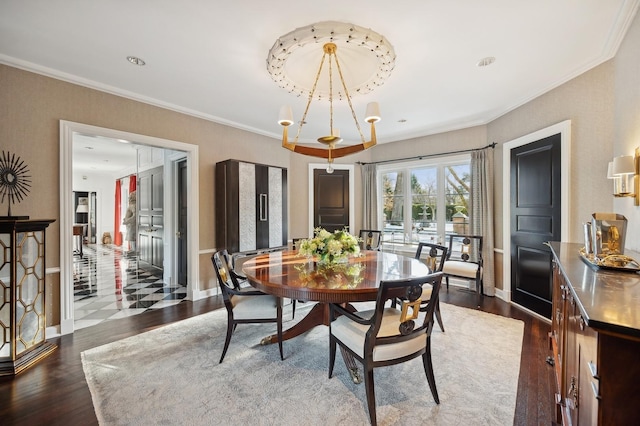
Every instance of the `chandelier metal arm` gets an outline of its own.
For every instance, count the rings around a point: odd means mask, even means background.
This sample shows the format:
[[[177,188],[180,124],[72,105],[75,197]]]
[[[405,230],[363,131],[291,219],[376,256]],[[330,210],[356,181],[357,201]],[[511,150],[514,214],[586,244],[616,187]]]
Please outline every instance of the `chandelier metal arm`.
[[[374,123],[371,123],[371,140],[360,144],[336,148],[322,149],[324,148],[315,148],[294,143],[289,142],[288,139],[287,133],[288,126],[284,126],[283,133],[282,147],[299,154],[323,158],[331,160],[335,158],[339,158],[362,151],[375,146],[377,142]]]
[[[361,138],[362,143],[365,143],[365,139],[356,116],[354,109],[352,104],[351,97],[347,88],[336,52],[336,48],[334,46],[333,52],[333,56],[335,60],[336,65],[346,98],[356,127]],[[331,119],[333,122],[333,108],[331,108]]]
[[[288,128],[294,121],[289,107],[286,116],[280,118],[279,122],[283,127],[282,146],[290,151],[304,155],[327,159],[329,164],[328,172],[334,170],[330,167],[335,159],[362,151],[377,145],[375,124],[380,118],[376,103],[368,105],[366,121],[370,123],[371,141],[366,141],[358,122],[336,53],[337,46],[333,43],[326,43],[323,47],[324,53],[314,80],[313,86],[309,94],[302,119],[293,142],[289,142],[288,133]],[[325,149],[298,145],[300,132],[306,121],[306,117],[315,92],[324,62],[327,56],[329,61],[329,93],[330,115],[330,136],[319,137],[318,141],[329,146]],[[361,139],[362,143],[338,148],[334,147],[342,140],[333,127],[333,90],[332,59],[334,59],[345,95],[353,118]],[[369,113],[369,106],[375,104],[375,112]]]

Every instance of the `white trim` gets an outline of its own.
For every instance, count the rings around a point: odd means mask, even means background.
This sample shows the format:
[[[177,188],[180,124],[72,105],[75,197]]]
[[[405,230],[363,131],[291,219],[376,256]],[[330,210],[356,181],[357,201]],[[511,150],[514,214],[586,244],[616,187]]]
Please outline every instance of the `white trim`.
[[[74,329],[73,294],[73,280],[72,273],[73,258],[72,211],[73,201],[72,197],[73,183],[72,177],[73,167],[73,135],[77,133],[117,139],[125,139],[143,145],[153,146],[185,152],[188,166],[187,185],[190,190],[187,196],[188,205],[193,207],[188,210],[189,221],[187,225],[188,245],[188,259],[198,259],[199,239],[198,225],[199,219],[199,146],[191,144],[94,126],[70,121],[60,120],[60,269],[60,334],[72,333]],[[200,298],[199,279],[199,262],[191,261],[188,266],[187,300],[196,300]]]
[[[570,202],[570,180],[571,172],[570,168],[571,146],[571,119],[556,124],[505,143],[503,147],[503,173],[502,178],[503,186],[503,283],[505,296],[504,300],[511,301],[511,267],[510,263],[511,255],[510,210],[510,196],[511,150],[516,148],[559,133],[561,137],[561,168],[562,172],[561,183],[561,241],[567,241],[569,234]]]
[[[355,233],[355,205],[354,198],[355,194],[354,173],[355,167],[351,164],[337,164],[333,163],[333,170],[349,170],[349,233]],[[313,236],[314,212],[314,169],[326,169],[328,164],[314,163],[309,163],[308,186],[308,205],[309,210],[308,219],[308,236]]]
[[[176,209],[178,205],[179,190],[178,185],[178,163],[187,158],[185,152],[174,152],[165,156],[165,182],[172,182],[170,190],[165,192],[169,194],[164,198],[165,226],[165,238],[164,245],[165,261],[164,277],[165,281],[173,285],[177,284],[177,274],[179,269],[177,252],[178,240],[177,234],[178,228],[178,215]]]
[[[202,290],[198,290],[195,294],[194,292],[194,299],[192,300],[198,300],[206,298],[213,296],[218,296],[220,293],[218,287]]]
[[[504,290],[496,288],[495,291],[495,297],[496,297],[508,303],[510,301],[505,298],[509,296],[505,294]]]
[[[548,324],[552,324],[550,319],[543,316],[516,303],[512,302],[510,304],[514,307],[531,315],[543,321]]]

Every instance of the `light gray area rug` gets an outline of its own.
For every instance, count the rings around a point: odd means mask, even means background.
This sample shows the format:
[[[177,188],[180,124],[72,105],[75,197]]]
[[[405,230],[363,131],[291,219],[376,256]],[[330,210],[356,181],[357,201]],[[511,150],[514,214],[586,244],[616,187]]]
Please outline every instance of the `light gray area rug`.
[[[261,338],[276,331],[274,325],[238,325],[223,364],[218,364],[225,337],[226,311],[221,309],[83,352],[82,362],[98,419],[101,425],[369,425],[364,384],[355,385],[338,353],[333,378],[328,379],[328,327],[320,326],[305,334],[284,342],[285,360],[280,361],[277,345],[259,346]],[[434,370],[441,403],[435,405],[419,358],[396,366],[378,368],[374,371],[378,425],[513,425],[524,322],[441,303],[441,307],[446,333],[434,328],[432,347]],[[301,319],[312,304],[298,304],[296,320]],[[285,328],[295,323],[288,320]]]

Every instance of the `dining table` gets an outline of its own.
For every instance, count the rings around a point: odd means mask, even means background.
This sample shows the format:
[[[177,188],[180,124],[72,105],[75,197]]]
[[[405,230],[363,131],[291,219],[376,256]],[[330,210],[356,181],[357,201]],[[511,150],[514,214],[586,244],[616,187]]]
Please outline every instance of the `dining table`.
[[[340,262],[326,264],[309,257],[302,256],[292,249],[261,254],[246,261],[242,266],[242,271],[252,286],[259,290],[279,297],[308,302],[316,302],[305,317],[283,332],[282,339],[288,340],[306,332],[317,326],[330,324],[330,303],[342,304],[352,311],[356,310],[352,303],[376,301],[380,281],[414,278],[428,275],[432,272],[425,263],[414,258],[391,252],[375,251],[363,251]],[[361,377],[352,357],[343,352],[343,357],[354,382],[361,383]],[[277,333],[264,338],[260,344],[278,343]]]

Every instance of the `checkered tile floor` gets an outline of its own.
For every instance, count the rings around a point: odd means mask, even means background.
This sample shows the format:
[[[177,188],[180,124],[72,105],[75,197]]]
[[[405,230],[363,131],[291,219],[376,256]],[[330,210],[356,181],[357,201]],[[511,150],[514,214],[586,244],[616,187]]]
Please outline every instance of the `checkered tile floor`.
[[[118,246],[89,244],[84,246],[82,260],[78,255],[74,255],[74,324],[76,329],[92,326],[104,321],[136,315],[152,309],[157,309],[180,303],[186,296],[186,287],[163,283],[161,272],[157,269],[141,266],[136,257],[124,255]]]

